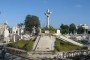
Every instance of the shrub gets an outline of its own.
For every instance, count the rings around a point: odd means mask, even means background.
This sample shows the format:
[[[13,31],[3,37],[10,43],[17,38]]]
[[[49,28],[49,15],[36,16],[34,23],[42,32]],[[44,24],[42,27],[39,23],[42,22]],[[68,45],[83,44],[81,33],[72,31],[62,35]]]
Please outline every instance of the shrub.
[[[63,51],[76,50],[80,49],[82,48],[78,46],[68,42],[63,41],[59,39],[56,39],[55,46],[55,50],[58,51]]]
[[[6,46],[11,47],[21,49],[28,51],[31,51],[32,50],[34,41],[30,40],[19,40],[19,41],[12,43],[11,43]]]
[[[25,44],[23,48],[25,49],[23,50],[30,51],[31,51],[33,47],[33,43],[35,43],[31,40],[26,43],[28,44]]]

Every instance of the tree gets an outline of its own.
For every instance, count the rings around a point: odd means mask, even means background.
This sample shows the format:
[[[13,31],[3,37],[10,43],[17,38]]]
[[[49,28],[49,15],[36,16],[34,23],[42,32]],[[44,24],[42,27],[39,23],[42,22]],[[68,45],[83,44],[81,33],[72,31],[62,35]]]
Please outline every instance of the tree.
[[[55,32],[55,28],[52,26],[51,25],[49,29],[50,33],[54,33]]]
[[[78,27],[77,32],[79,34],[80,34],[84,33],[84,31],[83,27]]]
[[[89,29],[88,34],[90,34],[90,30]]]
[[[19,22],[18,27],[20,27],[24,26],[24,23],[20,23]]]
[[[36,28],[40,27],[40,22],[38,17],[36,16],[31,15],[27,15],[24,23],[25,25],[25,30],[28,31],[32,32],[32,29],[35,25]]]
[[[76,30],[76,25],[72,23],[71,25],[70,23],[69,29],[69,33],[75,34],[74,33]]]
[[[62,34],[66,34],[69,33],[69,26],[67,25],[61,24],[60,29],[60,30]]]

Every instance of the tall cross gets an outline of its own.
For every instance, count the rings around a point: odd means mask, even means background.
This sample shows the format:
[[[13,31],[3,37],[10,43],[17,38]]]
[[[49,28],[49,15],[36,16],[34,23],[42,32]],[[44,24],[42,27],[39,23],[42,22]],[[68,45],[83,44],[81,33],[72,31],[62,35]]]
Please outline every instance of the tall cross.
[[[51,13],[49,9],[45,12],[45,14],[47,18],[47,26],[49,30],[49,22]]]

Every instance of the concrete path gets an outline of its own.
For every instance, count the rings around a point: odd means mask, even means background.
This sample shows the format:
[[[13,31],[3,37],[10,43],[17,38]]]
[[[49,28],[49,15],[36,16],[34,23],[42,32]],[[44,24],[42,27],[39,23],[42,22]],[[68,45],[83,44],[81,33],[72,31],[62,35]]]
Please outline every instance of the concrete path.
[[[51,36],[41,36],[36,48],[35,51],[50,51],[54,50],[54,47],[55,37]],[[36,43],[35,44],[36,46]]]

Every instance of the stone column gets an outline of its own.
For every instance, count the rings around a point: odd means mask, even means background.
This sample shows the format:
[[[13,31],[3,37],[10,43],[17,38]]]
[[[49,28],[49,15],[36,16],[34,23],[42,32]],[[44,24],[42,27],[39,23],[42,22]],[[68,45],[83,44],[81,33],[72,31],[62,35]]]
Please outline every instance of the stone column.
[[[16,42],[15,38],[15,34],[13,37],[14,42]]]

